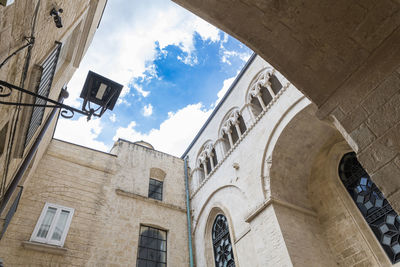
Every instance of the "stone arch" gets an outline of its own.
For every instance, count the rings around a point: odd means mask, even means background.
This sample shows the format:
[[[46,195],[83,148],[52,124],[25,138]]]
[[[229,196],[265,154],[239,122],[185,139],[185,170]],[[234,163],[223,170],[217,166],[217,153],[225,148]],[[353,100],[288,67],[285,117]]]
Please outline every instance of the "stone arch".
[[[220,187],[215,190],[210,194],[207,197],[201,206],[201,207],[197,215],[195,214],[194,214],[197,219],[194,223],[194,227],[193,228],[195,232],[198,224],[196,223],[203,214],[208,204],[209,204],[216,194],[223,190],[226,190],[227,188],[232,189],[238,193],[238,194],[234,195],[240,199],[238,202],[243,203],[248,203],[248,200],[246,196],[242,190],[238,187],[235,185],[225,185]],[[245,215],[244,212],[243,215]]]
[[[348,143],[342,139],[326,146],[319,152],[313,164],[312,171],[309,182],[309,194],[312,201],[313,208],[317,213],[318,217],[321,222],[322,231],[335,258],[341,266],[348,266],[353,263],[360,260],[362,254],[362,260],[364,265],[371,266],[385,265],[390,266],[391,264],[389,260],[368,224],[358,209],[339,177],[338,168],[340,162],[344,154],[353,151]]]
[[[336,262],[331,252],[321,229],[321,225],[308,194],[308,184],[314,160],[321,149],[333,142],[342,139],[340,133],[330,125],[318,119],[315,115],[317,107],[304,99],[295,103],[288,109],[274,129],[268,140],[263,161],[263,176],[265,193],[266,197],[272,200],[275,213],[293,265],[314,266],[335,266]]]
[[[247,129],[247,127],[245,123],[238,107],[232,107],[226,114],[221,122],[218,132],[218,136],[222,142],[223,149],[224,154],[232,148],[241,137]]]
[[[205,199],[198,203],[198,207],[193,215],[193,224],[194,242],[197,255],[201,255],[201,259],[198,259],[197,265],[202,266],[214,266],[213,257],[213,252],[210,237],[207,231],[211,229],[212,224],[219,211],[223,213],[228,218],[230,229],[231,242],[235,243],[240,234],[247,233],[249,230],[249,224],[245,222],[244,218],[247,214],[249,208],[246,204],[248,200],[241,189],[234,185],[224,185],[211,192],[210,194],[207,194]],[[238,258],[234,249],[235,260]],[[204,241],[210,242],[207,245]]]
[[[290,106],[284,113],[282,113],[281,117],[278,122],[274,127],[271,133],[268,137],[264,151],[261,167],[261,182],[264,195],[266,197],[270,196],[270,170],[272,163],[272,155],[275,147],[281,134],[293,118],[302,110],[309,106],[311,103],[307,98],[303,97],[297,101]]]
[[[283,87],[282,82],[277,76],[275,69],[270,67],[266,67],[258,72],[254,77],[251,82],[246,92],[246,103],[249,107],[254,116],[256,117],[264,111],[266,111],[268,105],[275,97]]]
[[[219,205],[213,207],[209,213],[204,231],[205,251],[205,255],[207,266],[214,266],[214,256],[215,258],[214,251],[212,241],[212,228],[215,220],[217,216],[221,214],[226,217],[228,222],[230,239],[232,246],[235,262],[237,262],[237,258],[236,249],[234,243],[234,232],[232,220],[230,215],[225,207]]]
[[[211,163],[209,159],[208,159],[210,151],[209,153],[208,149],[209,151],[213,147],[212,142],[212,140],[207,140],[201,147],[198,152],[197,154],[196,161],[196,168],[192,171],[196,173],[197,184],[201,184],[211,171]]]

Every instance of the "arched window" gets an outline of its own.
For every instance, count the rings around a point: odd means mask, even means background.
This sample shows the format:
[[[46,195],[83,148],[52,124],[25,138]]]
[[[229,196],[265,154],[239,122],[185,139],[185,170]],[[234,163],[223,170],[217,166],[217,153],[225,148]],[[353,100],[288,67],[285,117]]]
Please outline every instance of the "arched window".
[[[283,87],[279,80],[274,74],[275,71],[268,68],[262,71],[257,75],[255,79],[251,84],[248,95],[248,103],[250,103],[251,109],[256,118],[264,109],[265,111],[267,106]]]
[[[242,136],[247,129],[247,128],[243,119],[238,109],[235,109],[226,115],[221,126],[220,131],[220,135],[222,138],[223,143],[225,152],[229,151],[236,143]]]
[[[234,267],[235,265],[232,244],[230,238],[229,227],[227,219],[224,215],[220,214],[216,216],[212,229],[212,239],[214,251],[214,255],[215,263],[216,267]]]
[[[351,152],[344,155],[339,165],[339,175],[341,180],[351,196],[353,200],[369,225],[384,250],[393,264],[400,261],[400,246],[399,242],[400,232],[400,217],[393,209],[382,193],[372,181],[367,173],[359,163],[354,152]]]

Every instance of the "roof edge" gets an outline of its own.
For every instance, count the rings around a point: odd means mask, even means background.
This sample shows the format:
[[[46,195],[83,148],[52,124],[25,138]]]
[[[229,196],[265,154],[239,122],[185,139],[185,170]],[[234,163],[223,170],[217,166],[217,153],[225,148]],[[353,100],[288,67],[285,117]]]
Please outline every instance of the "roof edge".
[[[257,55],[254,51],[253,53],[233,82],[221,100],[217,105],[209,117],[190,144],[181,157],[181,159],[184,159],[187,155],[189,151],[193,146],[199,138],[200,136],[208,125],[219,109],[225,101],[244,74],[252,62],[253,62]]]

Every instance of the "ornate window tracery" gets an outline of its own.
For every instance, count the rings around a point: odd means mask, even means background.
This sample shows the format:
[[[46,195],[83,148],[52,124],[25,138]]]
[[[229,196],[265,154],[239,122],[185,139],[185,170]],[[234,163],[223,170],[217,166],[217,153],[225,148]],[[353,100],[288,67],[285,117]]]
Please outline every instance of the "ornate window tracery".
[[[252,111],[255,116],[258,116],[261,112],[266,110],[267,106],[283,87],[281,83],[278,78],[274,74],[274,70],[267,68],[258,74],[257,78],[255,80],[251,85],[248,95],[248,103],[250,103]]]
[[[235,267],[235,265],[232,244],[230,238],[229,231],[229,227],[227,219],[224,215],[220,214],[216,217],[212,229],[212,239],[214,251],[215,267]]]
[[[218,163],[218,161],[214,146],[211,142],[211,141],[203,145],[203,146],[201,151],[198,157],[198,165],[200,170],[198,171],[202,172],[203,180],[205,176],[209,175]]]
[[[230,151],[228,150],[234,146],[234,145],[241,137],[247,129],[243,119],[239,111],[240,110],[234,110],[234,111],[230,113],[228,117],[224,122],[221,128],[221,135],[225,142],[227,147],[226,146],[226,151]]]
[[[344,155],[339,165],[339,175],[341,180],[368,224],[392,263],[400,262],[400,216],[393,209],[382,193],[372,181],[367,173],[359,163],[354,152],[351,152]]]

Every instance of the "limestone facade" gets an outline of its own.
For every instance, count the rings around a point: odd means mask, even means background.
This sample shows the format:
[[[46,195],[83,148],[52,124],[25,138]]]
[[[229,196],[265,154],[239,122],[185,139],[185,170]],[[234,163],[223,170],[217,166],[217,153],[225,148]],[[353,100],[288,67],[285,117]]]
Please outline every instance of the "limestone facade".
[[[4,63],[0,69],[0,80],[48,97],[58,101],[61,90],[68,82],[79,65],[91,42],[101,19],[102,14],[107,0],[52,1],[46,0],[27,1],[23,0],[18,0],[5,7],[0,6],[0,62]],[[18,190],[10,190],[17,173],[22,167],[40,134],[43,129],[47,129],[40,144],[34,154],[33,160],[29,163],[21,179],[14,184],[22,186],[37,166],[51,139],[56,120],[50,121],[52,108],[38,108],[10,106],[1,104],[0,109],[0,200],[7,196],[11,196],[4,209],[0,211],[0,225],[3,229],[3,223]],[[1,101],[24,103],[31,103],[39,101],[30,96],[22,94],[14,90],[10,96],[1,99]],[[57,27],[50,13],[53,8],[58,11],[62,9],[61,17],[62,27]],[[34,40],[32,45],[21,48],[28,44],[28,40]],[[2,87],[2,93],[7,93],[8,89]],[[43,127],[49,119],[49,127]],[[43,92],[38,88],[46,88]]]
[[[215,266],[215,257],[219,253],[215,248],[215,223],[217,218],[226,218],[229,239],[225,239],[225,248],[231,247],[231,264],[238,266],[392,266],[391,260],[369,226],[339,177],[339,164],[344,154],[354,150],[333,123],[316,118],[318,108],[277,71],[259,56],[253,55],[234,83],[182,157],[177,158],[155,150],[149,143],[118,140],[108,154],[53,139],[31,178],[26,181],[17,211],[0,243],[0,256],[7,265],[127,266],[138,266],[140,235],[142,227],[150,227],[166,232],[167,266],[189,266],[188,225],[186,211],[184,161],[188,163],[188,179],[194,259],[196,266]],[[34,240],[33,234],[46,202],[75,210],[63,245],[44,244]],[[151,178],[163,183],[162,200],[157,200],[149,195]]]
[[[238,266],[395,266],[380,243],[389,241],[378,240],[339,177],[339,164],[346,153],[353,151],[395,210],[399,211],[400,165],[399,127],[400,55],[398,47],[400,3],[394,0],[376,1],[297,2],[244,0],[220,1],[175,0],[241,40],[261,55],[252,57],[219,105],[180,159],[155,150],[144,142],[131,143],[120,139],[108,154],[53,140],[48,136],[27,173],[19,206],[0,243],[0,256],[7,265],[130,266],[137,264],[140,228],[147,226],[167,232],[167,266],[187,266],[189,261],[185,195],[184,158],[189,164],[189,192],[193,246],[196,266],[215,266],[215,256],[222,251],[229,252],[230,263]],[[40,62],[50,50],[49,39],[74,41],[80,24],[90,40],[100,16],[101,1],[82,1],[76,6],[63,1],[56,2],[65,9],[81,8],[81,12],[65,15],[65,25],[71,25],[66,32],[55,31],[51,18],[43,16],[37,35],[38,53],[32,60]],[[75,211],[63,246],[45,245],[30,239],[46,202],[71,208]],[[2,17],[14,19],[0,25],[0,36],[11,36],[8,43],[1,43],[0,54],[3,58],[19,47],[26,23],[17,22],[31,17],[34,3],[25,6],[23,0],[0,10]],[[23,57],[21,53],[0,70],[0,78],[19,83]],[[163,200],[159,201],[148,197],[151,177],[163,182]],[[3,126],[10,122],[14,111],[2,107],[0,135],[6,132],[0,141],[9,139],[9,128]],[[224,247],[214,243],[217,218],[225,218]],[[74,48],[71,72],[89,44],[84,37]],[[391,246],[398,250],[398,223],[393,222]],[[58,90],[70,76],[67,70],[55,78]],[[23,155],[12,159],[10,169],[17,170],[25,152],[18,150]],[[42,1],[39,14],[47,14],[52,2]],[[378,228],[383,234],[388,233],[384,228],[391,219],[388,215]],[[60,91],[53,89],[49,94],[55,98]],[[85,13],[92,14],[91,19],[82,20]],[[6,175],[5,183],[9,184],[12,178]],[[4,152],[0,157],[2,162],[6,161]],[[18,131],[25,129],[22,123]]]
[[[219,214],[226,216],[229,223],[230,238],[236,266],[392,266],[391,262],[366,222],[341,181],[338,174],[339,163],[344,154],[354,150],[331,121],[320,121],[316,115],[318,108],[264,60],[257,56],[244,69],[226,97],[185,153],[191,170],[191,192],[190,192],[194,246],[197,266],[214,266],[215,253],[211,239],[213,224]],[[270,93],[271,97],[263,97],[264,103],[254,108],[257,103],[250,100],[261,96],[253,90],[259,85]],[[237,115],[232,116],[232,110],[238,110],[245,126],[238,127]],[[229,131],[221,130],[231,118],[236,118]],[[278,92],[274,94],[274,87],[278,84],[282,85]],[[235,137],[226,139],[226,132]],[[279,83],[273,81],[277,78]]]
[[[24,192],[17,211],[0,245],[1,257],[7,266],[46,266],[50,265],[67,266],[135,266],[138,255],[139,231],[141,226],[150,226],[167,232],[167,260],[169,266],[186,266],[188,262],[187,229],[183,168],[183,160],[141,145],[120,140],[115,145],[110,153],[104,153],[57,140],[52,140],[34,175],[26,182]],[[52,246],[31,241],[31,235],[45,203],[51,203],[75,209],[64,246]],[[162,202],[148,197],[149,181],[151,177],[163,180],[163,193]]]

